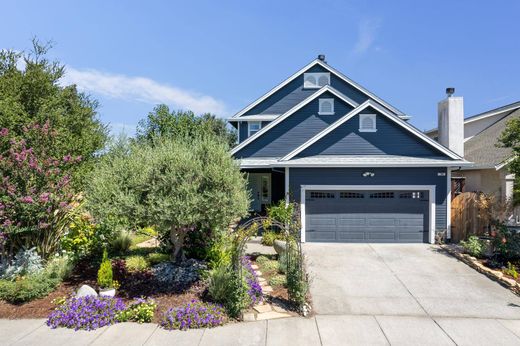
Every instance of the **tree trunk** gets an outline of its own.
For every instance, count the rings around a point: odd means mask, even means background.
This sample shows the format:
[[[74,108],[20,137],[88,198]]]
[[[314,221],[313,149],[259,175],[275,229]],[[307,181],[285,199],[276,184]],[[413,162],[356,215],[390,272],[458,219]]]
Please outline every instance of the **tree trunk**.
[[[173,251],[171,255],[171,260],[176,263],[180,263],[184,261],[185,257],[183,249],[184,242],[187,232],[185,228],[179,228],[172,225],[170,232],[170,240],[173,247]]]

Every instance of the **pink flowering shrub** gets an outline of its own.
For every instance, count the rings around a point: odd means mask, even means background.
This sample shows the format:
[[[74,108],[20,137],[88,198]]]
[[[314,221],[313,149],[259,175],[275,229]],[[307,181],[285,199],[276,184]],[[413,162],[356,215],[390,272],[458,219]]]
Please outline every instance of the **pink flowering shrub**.
[[[29,248],[36,247],[38,252],[44,259],[55,253],[59,245],[60,239],[63,234],[72,210],[78,203],[78,198],[73,195],[69,186],[71,178],[67,172],[75,165],[81,161],[80,157],[73,158],[69,155],[59,158],[48,155],[45,149],[60,144],[55,142],[56,133],[51,129],[49,121],[42,125],[36,124],[23,129],[24,135],[23,139],[11,137],[8,129],[0,128],[0,230],[4,235],[5,239],[3,248],[7,256],[11,256],[21,248]]]

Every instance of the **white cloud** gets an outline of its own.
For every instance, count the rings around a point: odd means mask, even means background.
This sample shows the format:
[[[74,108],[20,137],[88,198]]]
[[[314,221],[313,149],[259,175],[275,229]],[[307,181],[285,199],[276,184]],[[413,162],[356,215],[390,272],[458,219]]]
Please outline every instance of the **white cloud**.
[[[361,20],[358,26],[358,35],[356,44],[354,48],[354,53],[360,54],[364,53],[369,50],[375,41],[377,32],[380,26],[380,20],[372,18],[373,19],[365,19]]]
[[[95,93],[113,98],[127,100],[139,101],[152,104],[164,103],[176,108],[190,110],[196,113],[210,112],[219,115],[223,115],[225,108],[224,103],[212,97],[165,84],[162,84],[151,79],[142,77],[135,77],[117,74],[111,74],[92,69],[79,70],[68,66],[66,69],[66,73],[61,82],[63,84],[76,84],[80,90]]]

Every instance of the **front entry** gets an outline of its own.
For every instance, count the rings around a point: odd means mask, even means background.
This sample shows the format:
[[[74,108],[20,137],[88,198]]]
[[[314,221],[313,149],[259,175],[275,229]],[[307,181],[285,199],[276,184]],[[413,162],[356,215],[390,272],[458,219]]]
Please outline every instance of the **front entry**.
[[[264,210],[267,205],[271,204],[271,173],[249,173],[248,182],[250,188],[252,193],[252,200],[251,209],[256,212],[260,212]]]

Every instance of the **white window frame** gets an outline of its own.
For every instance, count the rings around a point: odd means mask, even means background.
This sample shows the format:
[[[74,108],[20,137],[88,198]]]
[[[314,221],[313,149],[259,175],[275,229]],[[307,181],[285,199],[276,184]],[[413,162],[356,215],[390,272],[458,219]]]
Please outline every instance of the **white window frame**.
[[[259,131],[261,130],[262,126],[261,121],[251,121],[249,122],[248,123],[248,137],[249,137],[253,135]],[[257,130],[251,128],[251,125],[258,125],[258,129],[255,129]],[[253,131],[254,131],[254,133],[250,133]]]
[[[304,73],[304,88],[307,89],[318,89],[326,85],[330,85],[330,73],[328,72],[314,72],[312,73]],[[315,79],[317,84],[307,84],[306,80],[308,75],[312,75]],[[320,86],[318,82],[321,77],[323,77],[323,76],[327,77],[327,83],[324,85]]]
[[[377,132],[376,114],[359,114],[359,132]],[[362,125],[365,119],[366,119],[368,118],[372,119],[372,120],[374,127],[370,129],[368,128],[363,128]]]
[[[318,114],[321,115],[333,115],[335,114],[334,109],[334,99],[332,98],[320,98],[319,101],[319,110]],[[326,102],[330,102],[331,104],[331,112],[325,112],[321,111],[322,107],[322,104]]]

